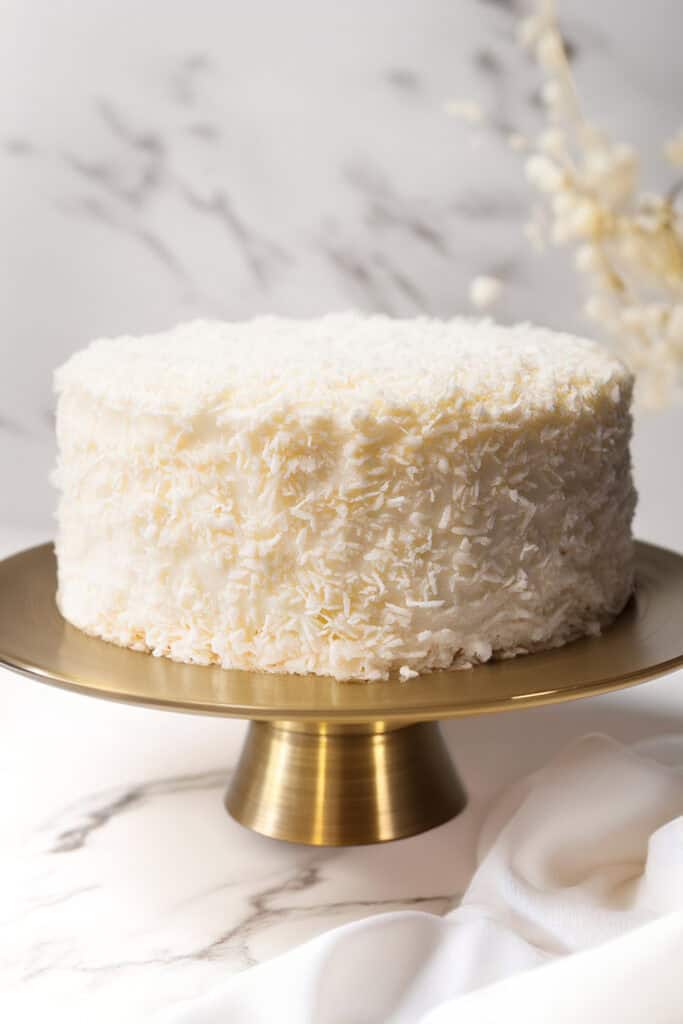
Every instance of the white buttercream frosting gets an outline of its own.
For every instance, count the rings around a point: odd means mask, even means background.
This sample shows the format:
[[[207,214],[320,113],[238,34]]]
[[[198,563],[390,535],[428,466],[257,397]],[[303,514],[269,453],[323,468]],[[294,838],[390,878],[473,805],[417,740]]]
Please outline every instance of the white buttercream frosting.
[[[303,322],[265,317],[245,323],[193,322],[157,336],[98,340],[57,370],[59,604],[64,617],[83,630],[118,644],[189,662],[269,671],[328,674],[344,679],[404,678],[436,667],[461,666],[554,646],[597,631],[623,607],[633,586],[631,523],[635,500],[629,458],[631,374],[594,342],[525,325],[505,329],[488,321],[395,320],[344,314]]]

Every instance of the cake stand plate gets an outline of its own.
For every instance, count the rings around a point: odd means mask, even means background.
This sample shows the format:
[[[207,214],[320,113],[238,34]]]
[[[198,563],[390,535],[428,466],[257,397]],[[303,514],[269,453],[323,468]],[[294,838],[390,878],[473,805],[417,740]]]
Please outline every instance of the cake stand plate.
[[[52,544],[32,548],[0,562],[0,663],[39,680],[93,696],[169,710],[251,719],[245,746],[224,802],[237,821],[271,837],[317,845],[348,845],[386,841],[418,833],[456,816],[466,803],[464,793],[438,728],[439,719],[525,708],[599,694],[644,681],[683,665],[683,556],[642,542],[637,544],[636,593],[614,624],[600,637],[580,640],[559,649],[463,670],[437,671],[405,682],[341,683],[328,677],[281,675],[186,665],[121,648],[83,634],[63,620],[55,605],[56,567]]]

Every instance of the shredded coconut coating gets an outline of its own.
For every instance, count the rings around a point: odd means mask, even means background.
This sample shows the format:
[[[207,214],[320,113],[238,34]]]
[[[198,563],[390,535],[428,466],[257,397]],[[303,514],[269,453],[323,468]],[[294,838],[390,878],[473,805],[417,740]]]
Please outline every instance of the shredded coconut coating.
[[[632,516],[635,504],[629,457],[631,374],[593,342],[525,325],[507,329],[486,320],[401,320],[345,314],[300,322],[263,316],[247,323],[194,322],[152,337],[97,340],[57,370],[58,603],[65,618],[87,632],[124,646],[187,662],[275,672],[325,674],[341,679],[403,679],[434,668],[461,667],[563,644],[580,635],[597,633],[625,605],[633,584]]]

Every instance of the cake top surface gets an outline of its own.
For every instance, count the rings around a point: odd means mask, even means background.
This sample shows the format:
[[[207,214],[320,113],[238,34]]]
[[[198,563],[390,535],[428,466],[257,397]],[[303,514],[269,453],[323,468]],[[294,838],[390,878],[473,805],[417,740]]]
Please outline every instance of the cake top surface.
[[[458,400],[493,407],[519,403],[552,410],[558,403],[577,405],[610,391],[615,401],[622,386],[630,387],[632,377],[626,367],[597,342],[524,324],[506,328],[489,320],[457,318],[446,321],[424,318],[399,320],[344,312],[306,321],[264,316],[245,322],[193,321],[158,334],[97,340],[70,358],[55,374],[56,391],[77,387],[115,408],[135,408],[136,412],[190,414],[214,405],[246,410],[279,403],[350,410]]]

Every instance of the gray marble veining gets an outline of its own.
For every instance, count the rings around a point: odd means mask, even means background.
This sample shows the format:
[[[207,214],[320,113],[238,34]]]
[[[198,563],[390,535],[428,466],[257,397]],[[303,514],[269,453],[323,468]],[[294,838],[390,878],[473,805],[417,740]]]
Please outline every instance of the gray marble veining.
[[[505,320],[529,318],[582,329],[577,291],[560,255],[537,257],[522,237],[531,198],[518,155],[508,151],[505,135],[539,128],[538,74],[515,40],[523,3],[468,0],[343,5],[297,0],[284,8],[266,0],[239,7],[209,1],[191,14],[183,3],[154,0],[144,13],[130,0],[112,6],[97,0],[77,15],[58,5],[41,12],[10,0],[2,14],[13,45],[2,67],[4,105],[0,108],[0,206],[10,273],[0,343],[9,372],[0,376],[0,473],[13,484],[0,496],[0,522],[48,527],[53,500],[45,474],[52,457],[51,422],[36,411],[49,406],[51,371],[72,351],[95,335],[145,331],[197,316],[248,317],[260,312],[311,315],[351,306],[403,316],[468,311],[467,284],[476,273],[497,273],[507,285],[497,313]],[[682,74],[673,43],[681,11],[672,0],[655,0],[645,48],[630,5],[582,1],[560,6],[576,74],[592,114],[623,137],[649,147],[676,128]],[[477,130],[445,115],[444,104],[453,96],[477,100],[488,113],[487,127]],[[662,67],[668,68],[668,94],[662,92]]]
[[[225,786],[230,773],[226,770],[148,780],[111,792],[95,793],[86,800],[60,813],[57,823],[57,833],[50,847],[50,853],[64,853],[82,849],[94,831],[104,827],[114,816],[160,795],[175,794],[200,790],[212,790]]]

